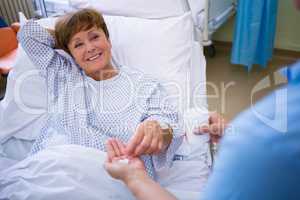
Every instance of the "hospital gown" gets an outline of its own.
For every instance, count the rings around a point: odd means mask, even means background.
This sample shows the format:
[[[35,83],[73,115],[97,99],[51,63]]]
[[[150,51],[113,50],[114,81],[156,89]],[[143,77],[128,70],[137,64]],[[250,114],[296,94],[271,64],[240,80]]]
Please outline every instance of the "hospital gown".
[[[258,112],[254,112],[253,108],[246,111],[239,116],[231,125],[231,129],[227,131],[224,141],[222,142],[219,155],[216,161],[212,176],[211,176],[204,196],[201,200],[255,200],[300,200],[300,194],[299,190],[300,186],[299,178],[300,174],[300,125],[299,121],[300,117],[300,95],[299,91],[300,81],[300,62],[287,70],[289,81],[288,85],[277,90],[269,96],[253,107]],[[262,116],[268,117],[273,124],[261,120]],[[286,112],[274,114],[283,107],[287,107]],[[272,126],[281,124],[284,126]]]
[[[41,75],[46,77],[47,87],[47,107],[48,117],[47,122],[33,146],[31,153],[34,154],[41,150],[54,145],[75,144],[98,149],[105,151],[105,143],[108,138],[117,138],[126,143],[132,137],[138,124],[146,120],[155,120],[168,124],[173,128],[174,134],[173,140],[166,151],[156,156],[142,156],[148,172],[151,177],[155,177],[155,170],[171,164],[174,154],[176,150],[182,142],[182,129],[181,120],[176,111],[175,107],[168,103],[166,93],[159,83],[154,79],[137,71],[132,70],[126,67],[121,66],[118,75],[108,80],[96,81],[86,75],[82,69],[76,64],[70,55],[63,51],[54,49],[54,38],[42,27],[33,21],[30,21],[23,26],[18,35],[19,40],[24,49],[31,59],[39,68]]]

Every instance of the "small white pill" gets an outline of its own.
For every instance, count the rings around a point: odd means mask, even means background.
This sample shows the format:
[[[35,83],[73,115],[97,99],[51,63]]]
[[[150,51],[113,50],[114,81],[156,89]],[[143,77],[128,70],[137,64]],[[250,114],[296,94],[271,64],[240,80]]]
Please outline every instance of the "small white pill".
[[[121,163],[128,164],[129,162],[129,160],[127,159],[122,159],[120,160],[117,161]]]

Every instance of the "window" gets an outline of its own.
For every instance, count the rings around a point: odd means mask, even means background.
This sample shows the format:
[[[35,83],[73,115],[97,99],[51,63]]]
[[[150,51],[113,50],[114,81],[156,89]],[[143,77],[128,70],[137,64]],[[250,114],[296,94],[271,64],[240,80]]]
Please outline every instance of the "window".
[[[62,14],[70,10],[69,1],[70,0],[35,0],[36,7],[37,9],[37,13],[42,16],[45,17],[53,16]]]

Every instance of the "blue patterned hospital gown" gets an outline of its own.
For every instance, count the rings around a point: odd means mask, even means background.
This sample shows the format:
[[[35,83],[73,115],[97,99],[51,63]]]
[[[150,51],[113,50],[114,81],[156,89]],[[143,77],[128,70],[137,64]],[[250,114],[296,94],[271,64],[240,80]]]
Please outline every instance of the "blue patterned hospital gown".
[[[99,149],[105,152],[105,143],[108,138],[117,138],[124,142],[128,141],[134,133],[136,128],[139,123],[145,120],[155,120],[170,124],[174,131],[174,137],[166,152],[153,156],[142,156],[148,172],[150,176],[155,177],[155,169],[159,169],[167,164],[171,164],[174,154],[182,141],[181,121],[176,111],[166,100],[166,93],[158,82],[138,71],[135,71],[126,67],[120,67],[119,74],[110,79],[102,81],[96,81],[89,77],[79,68],[70,55],[61,50],[54,49],[54,38],[43,28],[34,21],[28,21],[21,29],[18,35],[18,38],[22,46],[31,59],[39,68],[40,74],[46,78],[47,86],[47,102],[48,120],[32,148],[32,154],[53,145],[74,144]]]

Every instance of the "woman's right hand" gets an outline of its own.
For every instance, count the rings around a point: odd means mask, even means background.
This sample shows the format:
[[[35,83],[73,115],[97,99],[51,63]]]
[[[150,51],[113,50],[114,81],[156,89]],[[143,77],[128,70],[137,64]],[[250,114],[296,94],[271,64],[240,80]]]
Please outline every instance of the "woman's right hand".
[[[132,181],[137,180],[145,176],[147,176],[147,174],[143,161],[137,157],[129,157],[125,155],[125,145],[120,141],[116,139],[109,139],[106,144],[107,150],[107,156],[108,156],[107,160],[104,165],[104,166],[106,170],[113,178],[121,180],[126,184],[128,185]],[[122,160],[128,160],[128,162],[122,162]]]

